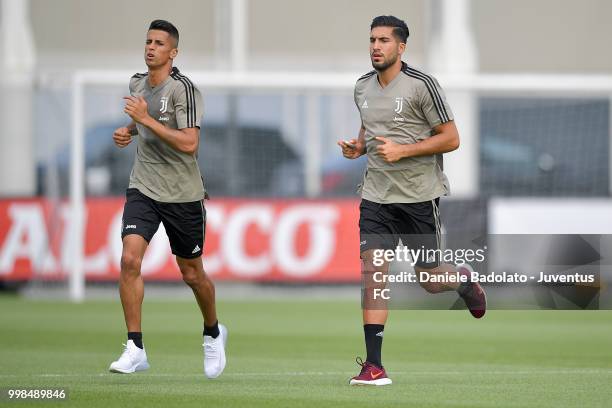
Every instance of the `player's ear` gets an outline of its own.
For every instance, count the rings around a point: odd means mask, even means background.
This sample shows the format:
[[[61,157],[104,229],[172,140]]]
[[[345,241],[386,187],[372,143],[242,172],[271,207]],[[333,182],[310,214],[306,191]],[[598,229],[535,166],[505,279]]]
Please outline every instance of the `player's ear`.
[[[400,42],[399,45],[398,50],[399,54],[403,54],[406,48],[406,44],[402,42]]]
[[[176,57],[178,54],[178,48],[175,48],[171,50],[170,56],[172,59],[176,58]]]

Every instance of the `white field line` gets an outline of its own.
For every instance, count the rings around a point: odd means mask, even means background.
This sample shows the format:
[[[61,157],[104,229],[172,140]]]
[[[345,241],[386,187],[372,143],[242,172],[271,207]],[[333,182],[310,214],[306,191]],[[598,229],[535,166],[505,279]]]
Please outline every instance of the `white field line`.
[[[475,371],[467,370],[439,371],[421,371],[417,370],[409,372],[403,371],[390,371],[388,375],[409,375],[413,376],[448,375],[508,375],[512,376],[527,375],[557,375],[580,374],[612,374],[612,369],[552,369],[550,370],[497,370],[492,371],[484,370]],[[291,372],[231,372],[223,374],[223,377],[277,377],[292,376],[296,377],[305,376],[349,376],[355,374],[351,372],[330,371],[328,372],[322,371],[295,371]],[[0,378],[21,378],[25,377],[34,378],[59,378],[82,377],[106,377],[120,376],[122,375],[113,373],[83,374],[56,374],[49,373],[45,374],[0,374]],[[203,374],[136,373],[135,375],[141,377],[203,377]]]

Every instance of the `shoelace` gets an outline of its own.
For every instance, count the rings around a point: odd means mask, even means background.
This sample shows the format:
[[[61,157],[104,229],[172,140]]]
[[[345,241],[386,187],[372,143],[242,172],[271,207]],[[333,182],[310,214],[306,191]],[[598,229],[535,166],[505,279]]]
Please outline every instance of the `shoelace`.
[[[362,367],[361,370],[360,375],[362,375],[368,371],[369,371],[370,367],[370,365],[369,365],[364,362],[363,362],[362,358],[358,356],[357,358],[356,356],[356,363]]]
[[[123,352],[121,356],[122,358],[125,355],[131,359],[132,357],[132,355],[129,349],[127,344],[123,344],[123,343],[121,344],[125,347],[124,348]]]
[[[207,343],[203,345],[205,346],[204,347],[205,351],[215,352],[217,351],[217,347],[216,343]]]

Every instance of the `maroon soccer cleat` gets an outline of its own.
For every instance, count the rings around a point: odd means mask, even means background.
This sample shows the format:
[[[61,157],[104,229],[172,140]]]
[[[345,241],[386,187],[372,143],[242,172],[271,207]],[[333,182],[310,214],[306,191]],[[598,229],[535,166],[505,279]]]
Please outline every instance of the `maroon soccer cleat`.
[[[388,378],[385,371],[383,367],[379,367],[367,361],[363,362],[361,358],[357,357],[356,362],[362,367],[359,375],[352,377],[349,383],[351,385],[372,385],[377,386],[388,385],[392,384],[392,380]]]
[[[478,282],[470,282],[472,270],[471,266],[467,264],[464,264],[457,267],[457,271],[462,275],[467,275],[469,279],[467,283],[462,283],[458,291],[459,295],[464,301],[472,316],[478,319],[483,317],[485,315],[487,306],[486,293]]]

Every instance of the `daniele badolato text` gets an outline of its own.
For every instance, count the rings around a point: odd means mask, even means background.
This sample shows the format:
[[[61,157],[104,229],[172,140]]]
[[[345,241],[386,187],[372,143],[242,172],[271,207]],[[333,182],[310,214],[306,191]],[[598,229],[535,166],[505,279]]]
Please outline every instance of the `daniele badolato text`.
[[[379,283],[459,283],[468,282],[491,283],[523,283],[530,282],[554,284],[555,283],[566,284],[595,283],[595,275],[591,274],[547,274],[540,272],[536,275],[532,275],[519,273],[495,272],[481,273],[474,271],[469,275],[462,275],[456,272],[450,272],[442,274],[421,271],[419,272],[403,272],[388,275],[382,272],[374,272],[372,278],[374,282]]]

